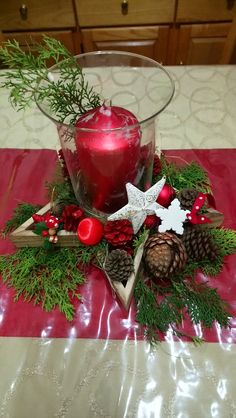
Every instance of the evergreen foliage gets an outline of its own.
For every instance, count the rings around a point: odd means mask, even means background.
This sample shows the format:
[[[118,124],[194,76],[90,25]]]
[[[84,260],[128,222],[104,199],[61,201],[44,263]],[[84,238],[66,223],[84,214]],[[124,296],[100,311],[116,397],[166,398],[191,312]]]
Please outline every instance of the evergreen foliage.
[[[189,189],[196,189],[200,192],[209,193],[210,191],[210,183],[207,174],[201,166],[194,161],[190,163],[183,166],[179,166],[173,163],[169,162],[167,158],[163,154],[161,158],[161,163],[162,169],[160,174],[154,179],[154,183],[158,181],[162,176],[166,176],[166,182],[179,191],[186,188]]]
[[[50,311],[57,307],[65,315],[68,320],[72,320],[75,312],[75,308],[72,299],[75,297],[80,300],[82,299],[77,287],[85,282],[85,278],[83,272],[77,268],[79,250],[76,248],[56,248],[50,251],[43,248],[26,248],[19,249],[14,255],[4,256],[0,256],[0,270],[3,281],[10,287],[15,288],[15,300],[18,300],[21,296],[27,301],[32,301],[36,304],[41,304],[44,311]]]
[[[18,204],[14,210],[13,216],[7,221],[3,230],[3,233],[6,235],[18,227],[26,221],[41,208],[40,207],[39,205],[34,205],[27,203],[23,202],[19,204]]]
[[[22,110],[29,106],[36,100],[39,105],[43,103],[58,122],[65,122],[73,125],[79,116],[90,109],[95,108],[101,104],[100,98],[88,84],[84,77],[82,70],[78,64],[75,57],[68,51],[62,43],[57,40],[44,35],[41,45],[35,42],[33,47],[26,52],[22,50],[19,44],[16,40],[8,40],[0,48],[0,60],[11,70],[4,72],[0,87],[7,87],[10,91],[10,103],[18,110]],[[58,74],[54,77],[49,71],[47,67],[49,59],[58,65]]]

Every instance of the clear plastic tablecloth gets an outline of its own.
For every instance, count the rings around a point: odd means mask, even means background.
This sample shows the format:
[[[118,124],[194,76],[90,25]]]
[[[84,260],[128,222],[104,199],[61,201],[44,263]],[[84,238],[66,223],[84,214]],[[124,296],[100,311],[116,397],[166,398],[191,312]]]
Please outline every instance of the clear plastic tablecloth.
[[[199,325],[193,331],[199,336],[203,336],[206,341],[200,348],[174,337],[170,331],[154,352],[144,340],[135,319],[135,306],[133,302],[128,313],[124,311],[114,297],[104,277],[98,269],[90,268],[87,282],[82,288],[84,303],[77,303],[75,319],[69,323],[58,310],[46,314],[40,307],[20,300],[14,303],[14,292],[0,282],[0,416],[5,418],[52,417],[116,417],[144,418],[169,417],[181,418],[194,417],[236,417],[235,384],[236,361],[236,255],[227,259],[223,272],[211,282],[232,307],[233,316],[230,329],[222,330],[216,323],[213,330],[204,331]],[[219,67],[169,67],[177,86],[173,101],[157,120],[157,145],[166,151],[169,156],[181,158],[187,161],[196,160],[206,168],[212,181],[217,208],[225,213],[225,225],[236,229],[235,209],[236,205],[235,189],[236,167],[236,66],[223,66]],[[15,206],[21,201],[44,204],[46,200],[44,187],[45,181],[52,178],[56,160],[55,149],[59,147],[56,129],[35,107],[23,113],[16,113],[9,104],[7,92],[3,91],[0,97],[0,165],[1,169],[0,190],[0,228],[11,215]],[[12,243],[3,239],[0,243],[0,254],[6,254],[15,250]]]

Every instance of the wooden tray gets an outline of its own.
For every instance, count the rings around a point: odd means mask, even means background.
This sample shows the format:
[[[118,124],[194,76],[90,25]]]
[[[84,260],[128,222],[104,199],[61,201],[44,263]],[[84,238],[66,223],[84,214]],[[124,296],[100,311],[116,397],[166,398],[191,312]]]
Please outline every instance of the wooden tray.
[[[142,257],[144,244],[140,245],[140,246],[134,259],[134,274],[133,272],[127,281],[126,287],[121,282],[113,281],[111,280],[105,271],[104,271],[107,278],[113,290],[126,310],[128,310],[130,305],[134,290],[137,279]],[[19,248],[24,247],[39,247],[43,245],[44,238],[34,233],[33,230],[34,221],[32,217],[10,234],[10,238],[15,245]],[[61,246],[72,247],[79,246],[80,243],[77,237],[76,233],[70,232],[64,230],[60,230],[57,234],[59,238],[57,243],[53,245],[57,246]],[[46,205],[37,212],[37,214],[42,215],[48,212],[51,208],[51,204],[49,203]]]
[[[23,247],[39,247],[43,245],[44,239],[43,237],[38,235],[33,232],[33,228],[34,222],[33,218],[31,217],[19,227],[10,234],[10,239],[18,248]],[[60,230],[57,235],[59,239],[55,246],[59,247],[63,246],[72,247],[79,246],[80,244],[78,239],[76,233],[63,230]],[[37,214],[42,215],[46,214],[51,208],[51,204],[49,203],[46,205],[37,212]]]

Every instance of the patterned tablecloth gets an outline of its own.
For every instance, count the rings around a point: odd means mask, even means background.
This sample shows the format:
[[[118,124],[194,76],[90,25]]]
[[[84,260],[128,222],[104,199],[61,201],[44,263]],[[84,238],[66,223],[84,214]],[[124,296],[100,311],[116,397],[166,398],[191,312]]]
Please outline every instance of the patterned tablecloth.
[[[84,289],[88,302],[78,306],[76,320],[70,325],[66,324],[60,313],[44,314],[39,307],[34,307],[22,301],[13,304],[14,293],[0,284],[0,416],[4,418],[53,417],[91,418],[95,417],[140,418],[173,417],[177,418],[222,417],[236,417],[235,353],[236,348],[235,318],[231,321],[232,328],[223,333],[216,325],[212,333],[205,334],[206,343],[200,347],[174,339],[170,332],[155,352],[151,351],[149,345],[138,338],[135,320],[135,306],[127,316],[112,297],[110,289],[94,275]],[[168,107],[157,119],[157,145],[172,155],[189,160],[195,158],[206,167],[214,184],[218,209],[225,211],[225,225],[236,228],[235,213],[234,179],[236,174],[235,160],[236,152],[236,66],[219,67],[172,67],[168,69],[175,80],[176,90],[174,98]],[[1,169],[0,196],[1,226],[21,199],[43,202],[43,182],[52,176],[56,157],[54,150],[59,146],[55,127],[35,107],[23,113],[16,113],[9,104],[7,91],[0,95],[0,165]],[[217,285],[236,313],[236,256],[231,256],[222,275],[217,280]],[[1,241],[0,252],[5,253],[13,250],[12,243]],[[201,336],[202,329],[196,326],[195,333]]]

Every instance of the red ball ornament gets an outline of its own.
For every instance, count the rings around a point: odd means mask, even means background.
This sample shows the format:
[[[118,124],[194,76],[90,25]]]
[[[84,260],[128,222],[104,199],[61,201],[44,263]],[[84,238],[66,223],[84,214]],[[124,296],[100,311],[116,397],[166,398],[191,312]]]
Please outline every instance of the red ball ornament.
[[[103,234],[103,225],[98,219],[94,218],[84,218],[79,224],[77,230],[77,234],[78,238],[83,244],[88,245],[95,245],[101,241]]]
[[[168,207],[173,199],[174,199],[176,195],[175,191],[171,185],[167,184],[165,184],[160,193],[157,199],[157,203],[164,207]]]
[[[148,229],[150,229],[154,228],[158,225],[160,221],[158,217],[155,215],[148,215],[145,220],[144,222],[144,226]]]

